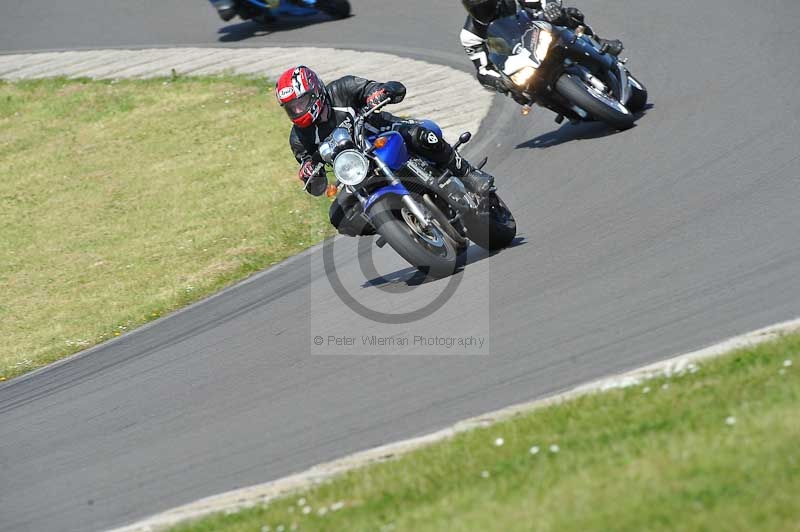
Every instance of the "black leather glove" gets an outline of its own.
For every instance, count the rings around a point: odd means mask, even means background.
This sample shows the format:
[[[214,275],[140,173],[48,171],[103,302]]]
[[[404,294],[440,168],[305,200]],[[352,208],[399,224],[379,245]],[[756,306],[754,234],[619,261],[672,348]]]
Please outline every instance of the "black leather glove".
[[[505,95],[512,94],[515,90],[515,88],[511,82],[511,81],[501,77],[502,78],[497,78],[496,86],[496,90],[501,93]]]
[[[497,78],[493,78],[495,81],[495,89],[501,94],[512,97],[515,101],[521,105],[525,105],[530,103],[526,97],[521,94],[515,86],[508,80],[502,77]]]
[[[551,23],[556,23],[562,19],[564,12],[562,8],[558,5],[552,3],[548,3],[545,7],[542,13],[542,17],[547,21]]]
[[[308,160],[302,163],[297,177],[304,183],[306,192],[315,196],[319,196],[323,194],[327,187],[327,177],[324,170],[324,166],[313,158],[313,160]]]
[[[305,191],[314,196],[320,196],[325,193],[328,187],[327,175],[323,172],[321,173],[315,174],[308,178],[304,187]]]
[[[492,69],[487,68],[486,71],[495,73],[495,75],[478,71],[477,76],[479,83],[489,90],[495,89],[494,90],[503,94],[507,94],[508,90],[502,77],[501,77]]]
[[[390,103],[398,103],[402,102],[406,94],[406,88],[402,83],[395,81],[390,81],[380,85],[370,93],[368,95],[366,99],[367,105],[372,106],[388,98],[391,98]]]
[[[310,178],[316,174],[317,172],[315,168],[316,165],[310,160],[309,160],[302,163],[298,173],[298,179],[305,184],[308,180]]]
[[[531,101],[526,97],[522,94],[516,91],[510,91],[510,94],[517,104],[522,105],[530,105]]]

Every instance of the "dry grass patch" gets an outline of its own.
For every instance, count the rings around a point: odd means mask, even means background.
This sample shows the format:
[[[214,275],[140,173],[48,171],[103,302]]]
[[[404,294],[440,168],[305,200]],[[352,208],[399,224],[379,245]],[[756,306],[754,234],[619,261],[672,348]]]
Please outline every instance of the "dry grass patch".
[[[296,180],[296,166],[288,147],[289,121],[275,103],[269,86],[263,81],[239,77],[128,80],[119,82],[62,79],[0,84],[0,258],[0,379],[10,378],[114,336],[197,299],[303,249],[328,234],[327,203],[302,194]]]

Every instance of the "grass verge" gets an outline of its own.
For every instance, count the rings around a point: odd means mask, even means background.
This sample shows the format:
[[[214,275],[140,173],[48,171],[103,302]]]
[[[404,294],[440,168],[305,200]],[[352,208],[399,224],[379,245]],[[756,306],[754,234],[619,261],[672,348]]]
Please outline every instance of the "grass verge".
[[[769,344],[740,350],[670,378],[658,378],[630,388],[585,396],[552,406],[418,450],[399,459],[356,470],[309,491],[230,515],[218,515],[173,528],[173,532],[316,531],[463,531],[486,530],[509,531],[664,530],[800,530],[800,414],[800,369],[792,366],[800,354],[800,335],[791,335]]]
[[[223,77],[112,81],[53,79],[0,84],[0,320],[0,380],[6,380],[113,337],[196,300],[302,250],[328,234],[327,203],[302,193],[296,181],[296,165],[288,147],[289,122],[264,81],[241,77]]]

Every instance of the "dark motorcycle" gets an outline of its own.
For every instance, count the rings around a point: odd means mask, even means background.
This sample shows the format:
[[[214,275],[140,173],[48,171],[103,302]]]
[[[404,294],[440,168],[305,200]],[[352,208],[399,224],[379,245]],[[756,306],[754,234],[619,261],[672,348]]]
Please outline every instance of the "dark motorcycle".
[[[349,17],[352,9],[348,0],[210,0],[211,4],[215,7],[221,19],[227,21],[238,15],[242,20],[252,20],[263,23],[273,22],[281,15],[285,15],[297,17],[313,16],[321,12],[338,19]]]
[[[457,267],[457,258],[467,249],[470,240],[485,249],[497,250],[510,246],[516,234],[516,223],[512,214],[497,194],[495,187],[480,196],[468,191],[460,180],[448,171],[438,172],[430,162],[409,152],[403,138],[398,132],[392,131],[369,137],[365,136],[364,127],[366,118],[388,104],[388,99],[357,115],[351,129],[338,127],[320,145],[314,159],[319,171],[324,164],[332,165],[338,186],[329,186],[323,174],[306,182],[306,191],[319,196],[330,187],[329,196],[345,189],[357,198],[361,209],[359,215],[367,234],[378,232],[377,246],[382,247],[387,243],[409,263],[435,279],[451,275]],[[441,135],[441,129],[432,121],[422,121],[424,126]],[[468,132],[461,135],[454,149],[469,141],[472,135]]]
[[[644,109],[647,101],[647,90],[626,68],[623,60],[606,52],[605,48],[586,33],[586,25],[572,29],[533,19],[528,12],[521,10],[515,15],[499,19],[491,23],[488,28],[489,59],[500,69],[506,87],[518,102],[527,105],[535,103],[557,113],[556,122],[561,123],[565,117],[574,123],[582,121],[601,121],[616,129],[626,129],[633,126],[635,113]]]

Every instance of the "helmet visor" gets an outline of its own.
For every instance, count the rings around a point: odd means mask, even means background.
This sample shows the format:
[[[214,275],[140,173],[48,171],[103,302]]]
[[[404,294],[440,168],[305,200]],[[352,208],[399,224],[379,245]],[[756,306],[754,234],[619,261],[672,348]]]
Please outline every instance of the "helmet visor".
[[[286,103],[284,107],[290,118],[295,119],[300,117],[307,113],[311,109],[313,102],[313,93],[307,93],[302,96]]]

